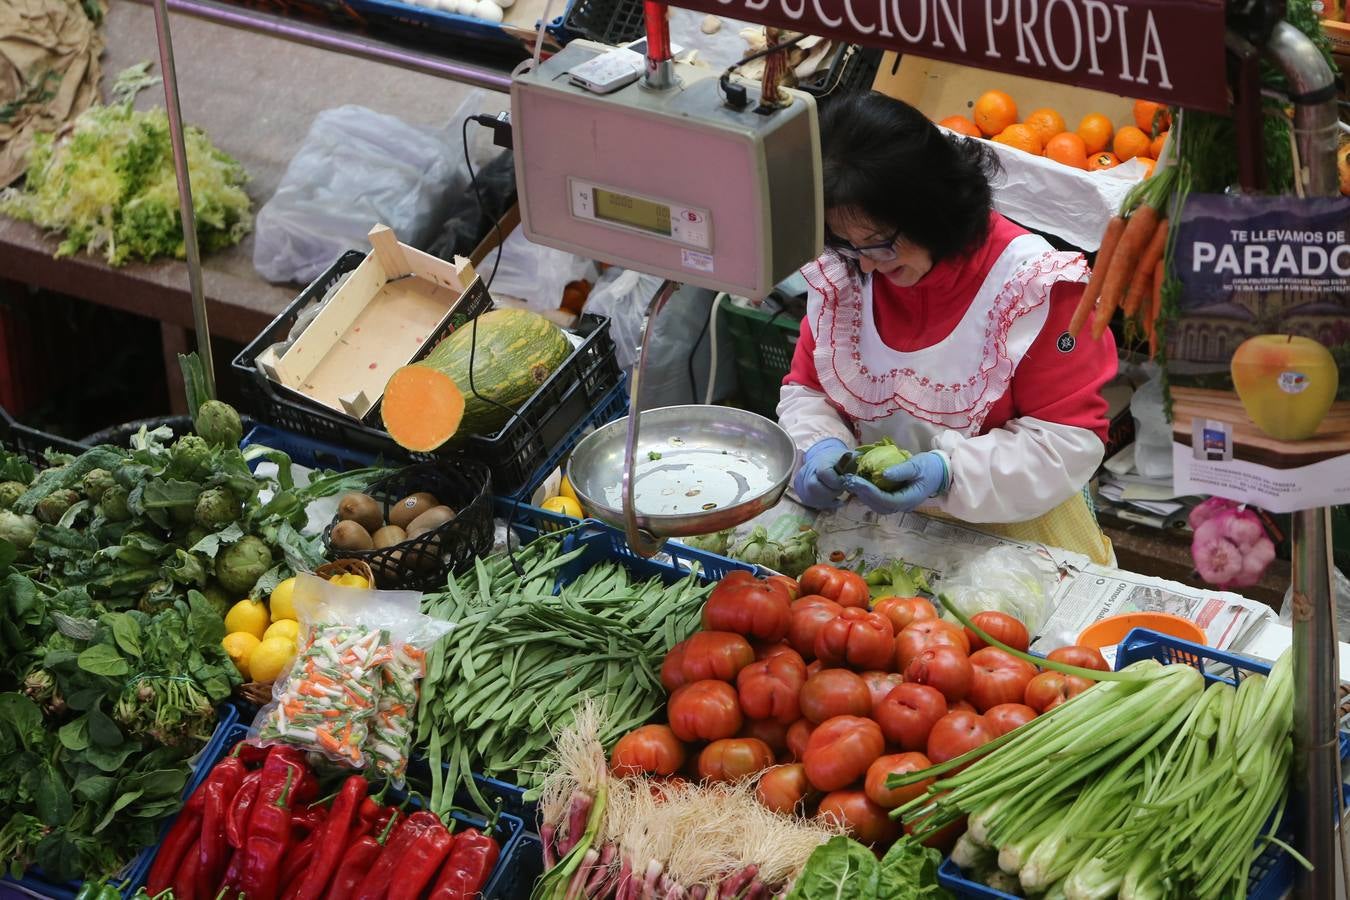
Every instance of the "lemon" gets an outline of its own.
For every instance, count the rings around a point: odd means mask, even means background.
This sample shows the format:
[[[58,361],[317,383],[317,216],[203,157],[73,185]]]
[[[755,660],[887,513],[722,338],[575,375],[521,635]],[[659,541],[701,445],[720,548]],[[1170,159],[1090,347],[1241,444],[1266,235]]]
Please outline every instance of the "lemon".
[[[577,501],[566,496],[561,494],[548,499],[541,505],[544,510],[578,519],[584,518],[584,514],[580,505]]]
[[[270,617],[273,622],[280,620],[296,620],[296,616],[293,603],[293,594],[297,578],[291,577],[279,583],[273,590],[269,598]]]
[[[294,643],[298,641],[299,633],[299,623],[293,619],[283,619],[274,622],[267,628],[263,636],[264,641],[274,638],[279,638],[288,640]]]
[[[246,632],[234,632],[226,635],[222,642],[222,646],[245,680],[250,680],[250,672],[249,663],[251,654],[261,643],[256,635]]]
[[[296,651],[294,640],[281,637],[271,637],[259,643],[253,650],[249,657],[248,666],[252,679],[259,683],[270,683],[275,681],[290,662]]]
[[[580,498],[575,492],[567,476],[563,474],[558,491],[558,496],[571,500],[580,509]]]
[[[354,574],[348,574],[344,573],[336,576],[330,579],[331,583],[341,586],[363,589],[368,589],[370,586],[369,582],[362,576]]]
[[[270,622],[266,605],[259,600],[246,599],[238,602],[226,614],[224,622],[227,633],[246,632],[261,640]]]

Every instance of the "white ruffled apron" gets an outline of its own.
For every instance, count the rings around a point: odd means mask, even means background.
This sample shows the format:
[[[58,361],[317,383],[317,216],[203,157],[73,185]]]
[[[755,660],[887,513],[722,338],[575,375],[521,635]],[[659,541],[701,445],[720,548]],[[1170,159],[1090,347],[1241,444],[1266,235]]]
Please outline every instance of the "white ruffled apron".
[[[815,339],[815,372],[828,400],[848,418],[860,444],[887,438],[915,452],[932,447],[935,436],[949,429],[970,437],[980,434],[989,410],[1009,389],[1015,369],[1035,341],[1048,319],[1052,286],[1060,281],[1085,282],[1090,272],[1082,255],[1056,251],[1041,237],[1029,234],[1013,239],[996,260],[959,323],[941,342],[913,351],[898,351],[886,345],[876,327],[871,277],[860,277],[838,257],[823,257],[802,270],[813,291],[807,313]],[[973,526],[987,532],[1076,550],[1104,563],[1114,556],[1082,494],[1029,522]],[[934,502],[919,511],[940,515]]]

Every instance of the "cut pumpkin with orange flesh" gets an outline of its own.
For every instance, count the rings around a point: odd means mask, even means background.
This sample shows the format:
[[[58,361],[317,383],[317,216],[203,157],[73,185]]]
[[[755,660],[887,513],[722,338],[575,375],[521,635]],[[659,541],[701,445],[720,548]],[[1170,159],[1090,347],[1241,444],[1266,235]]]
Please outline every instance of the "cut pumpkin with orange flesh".
[[[388,381],[382,400],[382,416],[387,432],[401,447],[414,452],[431,452],[442,446],[456,434],[464,417],[466,398],[450,376],[429,366],[414,364],[400,367]]]

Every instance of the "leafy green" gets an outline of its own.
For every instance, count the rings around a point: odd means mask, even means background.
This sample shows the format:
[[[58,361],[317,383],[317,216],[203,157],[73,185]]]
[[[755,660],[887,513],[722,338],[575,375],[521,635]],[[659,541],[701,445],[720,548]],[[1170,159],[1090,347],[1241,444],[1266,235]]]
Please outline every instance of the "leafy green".
[[[840,834],[816,849],[809,858],[788,896],[788,900],[875,900],[878,896],[880,866],[870,849]]]
[[[136,111],[129,101],[110,106],[94,106],[78,116],[69,135],[38,134],[34,139],[25,186],[0,193],[0,211],[44,227],[66,233],[56,255],[67,256],[85,250],[101,254],[115,267],[135,258],[147,261],[164,255],[182,258],[185,254],[168,120],[164,110]],[[184,132],[198,235],[203,251],[208,252],[237,244],[251,228],[250,200],[242,187],[248,177],[241,164],[213,146],[201,130],[188,126]]]
[[[926,847],[907,837],[894,843],[881,862],[878,886],[878,896],[890,900],[918,900],[923,897],[935,900],[949,900],[953,896],[938,884],[937,871],[943,856],[935,849]]]

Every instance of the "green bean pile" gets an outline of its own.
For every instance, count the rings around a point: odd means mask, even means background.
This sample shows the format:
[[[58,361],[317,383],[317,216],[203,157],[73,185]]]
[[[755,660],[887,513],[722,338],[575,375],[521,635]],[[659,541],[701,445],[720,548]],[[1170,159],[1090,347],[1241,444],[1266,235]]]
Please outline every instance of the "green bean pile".
[[[439,814],[450,811],[457,789],[466,788],[479,806],[487,808],[470,775],[475,771],[533,787],[543,776],[532,770],[551,743],[555,732],[570,725],[575,712],[588,697],[603,705],[608,726],[601,738],[607,748],[628,731],[650,720],[666,700],[658,673],[665,653],[698,629],[701,610],[710,589],[691,576],[669,586],[656,579],[637,584],[618,564],[606,563],[596,566],[554,595],[556,572],[582,552],[561,553],[560,541],[546,535],[515,554],[525,576],[518,576],[505,554],[477,561],[473,571],[449,579],[446,592],[424,597],[424,613],[456,624],[456,628],[430,651],[418,718],[417,744],[429,759],[432,778],[431,810]]]

